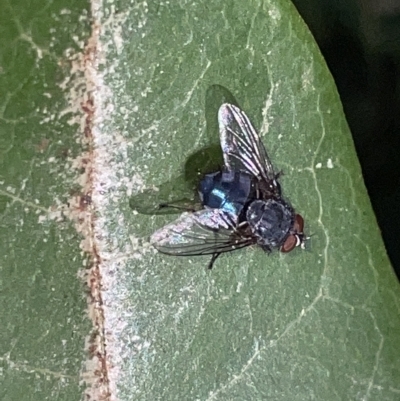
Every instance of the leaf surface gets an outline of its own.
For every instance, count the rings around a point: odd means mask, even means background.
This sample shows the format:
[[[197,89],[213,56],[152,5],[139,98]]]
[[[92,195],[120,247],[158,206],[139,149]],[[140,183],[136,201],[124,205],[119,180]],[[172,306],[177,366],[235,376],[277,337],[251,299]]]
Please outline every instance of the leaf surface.
[[[399,287],[388,260],[363,182],[360,168],[333,80],[307,28],[290,3],[283,1],[239,2],[138,3],[107,25],[103,38],[106,54],[104,77],[108,90],[102,108],[112,105],[113,112],[104,117],[100,139],[103,164],[99,165],[98,182],[105,183],[104,209],[100,211],[99,230],[103,235],[106,331],[109,335],[108,350],[116,368],[113,377],[120,399],[161,400],[173,399],[198,400],[396,400],[399,392]],[[216,115],[219,105],[226,101],[234,101],[244,110],[260,133],[276,169],[284,171],[281,181],[284,194],[303,217],[310,237],[306,251],[267,255],[259,249],[247,249],[220,256],[211,272],[205,270],[209,259],[203,257],[179,258],[158,254],[148,245],[148,237],[155,230],[172,221],[174,217],[135,213],[146,201],[146,190],[150,202],[171,192],[171,198],[182,198],[178,189],[193,191],[194,176],[210,161],[196,156],[219,143]],[[198,165],[191,170],[188,160],[197,160]]]

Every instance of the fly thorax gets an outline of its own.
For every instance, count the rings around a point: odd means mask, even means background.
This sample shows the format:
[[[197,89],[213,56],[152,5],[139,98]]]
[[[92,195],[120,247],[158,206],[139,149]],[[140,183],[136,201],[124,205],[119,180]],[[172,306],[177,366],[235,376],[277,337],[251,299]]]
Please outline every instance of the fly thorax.
[[[269,199],[265,201],[261,200],[254,201],[250,204],[246,216],[247,220],[250,227],[255,236],[259,238],[259,244],[274,247],[280,247],[287,237],[294,223],[294,213],[291,207],[289,206],[280,199]]]

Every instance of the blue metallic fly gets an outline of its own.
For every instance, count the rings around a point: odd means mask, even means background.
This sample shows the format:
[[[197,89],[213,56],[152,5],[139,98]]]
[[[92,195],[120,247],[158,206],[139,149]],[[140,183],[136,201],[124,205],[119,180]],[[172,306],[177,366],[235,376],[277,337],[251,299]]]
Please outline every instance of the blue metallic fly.
[[[224,170],[205,175],[199,186],[199,193],[203,209],[194,212],[182,214],[178,219],[155,232],[151,238],[151,242],[156,249],[162,253],[179,256],[213,255],[207,268],[211,269],[216,259],[220,254],[256,244],[267,252],[278,249],[282,252],[290,252],[297,246],[304,244],[305,236],[303,231],[304,223],[302,216],[296,213],[289,203],[282,198],[280,185],[278,181],[279,173],[275,172],[259,136],[244,112],[232,104],[223,104],[219,110],[218,117],[220,133],[220,139],[224,160]]]

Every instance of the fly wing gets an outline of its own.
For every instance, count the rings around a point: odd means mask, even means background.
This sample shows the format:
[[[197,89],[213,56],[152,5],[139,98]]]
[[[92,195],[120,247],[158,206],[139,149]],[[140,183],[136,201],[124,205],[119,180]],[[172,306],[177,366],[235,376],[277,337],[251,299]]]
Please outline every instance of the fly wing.
[[[271,162],[257,132],[244,112],[234,105],[228,104],[223,104],[219,110],[218,117],[220,132],[221,145],[223,153],[225,165],[229,170],[234,170],[245,171],[258,179],[264,181],[275,190],[275,185],[278,192],[279,190],[276,180],[277,173],[275,173]]]
[[[192,213],[184,213],[178,219],[162,228],[154,233],[150,240],[152,244],[159,252],[171,255],[180,256],[188,256],[216,254],[230,251],[251,245],[255,243],[253,236],[244,236],[236,230],[236,221],[235,217],[224,211],[219,209],[205,209]]]

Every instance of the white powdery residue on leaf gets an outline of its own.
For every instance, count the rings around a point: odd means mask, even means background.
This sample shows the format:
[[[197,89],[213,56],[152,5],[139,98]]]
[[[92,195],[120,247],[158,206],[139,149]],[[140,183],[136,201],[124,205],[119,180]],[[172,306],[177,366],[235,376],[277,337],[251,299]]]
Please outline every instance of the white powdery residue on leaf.
[[[127,28],[125,24],[126,15],[111,12],[103,21],[102,6],[94,4],[92,10],[93,17],[101,22],[101,36],[95,37],[95,55],[86,69],[87,80],[93,84],[92,98],[93,102],[91,133],[92,146],[91,171],[92,203],[97,216],[92,222],[92,240],[97,262],[91,268],[93,277],[97,274],[98,287],[94,290],[102,310],[95,310],[92,316],[92,320],[99,330],[99,341],[106,346],[103,355],[105,359],[101,372],[108,391],[108,400],[116,399],[117,390],[116,386],[121,373],[118,367],[123,365],[121,355],[126,355],[126,344],[121,344],[118,339],[127,329],[123,313],[133,313],[133,311],[121,312],[121,305],[129,297],[128,290],[120,285],[121,276],[125,270],[127,260],[142,258],[143,252],[148,252],[150,247],[133,240],[131,245],[122,239],[129,238],[129,222],[125,220],[122,209],[127,206],[128,195],[145,186],[142,175],[132,171],[127,163],[132,147],[137,145],[127,141],[126,128],[131,121],[127,117],[137,106],[120,109],[121,98],[126,95],[125,82],[118,83],[117,65],[121,60],[107,60],[107,67],[100,72],[98,66],[104,61],[103,57],[112,53],[117,54],[122,52]],[[142,2],[135,10],[144,18],[147,12],[147,6]],[[87,391],[91,398],[98,399],[95,389],[96,382],[92,381],[92,388]],[[125,126],[115,128],[115,116],[120,122],[125,120]],[[108,81],[113,80],[112,89],[108,85]],[[128,10],[130,17],[133,10]]]
[[[96,105],[94,96],[99,86],[95,78],[98,67],[98,52],[99,24],[95,20],[92,26],[92,33],[83,52],[79,54],[68,48],[64,53],[71,63],[71,74],[59,85],[64,92],[68,104],[58,117],[68,116],[70,124],[77,127],[76,142],[84,149],[80,155],[74,159],[68,158],[65,164],[65,177],[68,183],[69,177],[75,177],[75,181],[71,185],[79,188],[73,190],[68,201],[68,208],[63,205],[53,212],[53,218],[59,218],[61,209],[63,215],[71,219],[75,224],[77,232],[81,234],[82,240],[80,244],[83,259],[89,257],[88,262],[84,261],[84,268],[80,273],[81,278],[86,281],[88,288],[88,314],[93,324],[92,333],[88,336],[87,347],[89,355],[82,378],[88,386],[87,396],[92,399],[113,399],[109,397],[108,363],[105,348],[105,336],[102,291],[102,281],[104,273],[99,270],[102,255],[97,252],[97,243],[101,235],[94,230],[95,221],[93,212],[96,206],[93,201],[93,184],[95,152],[93,144],[93,130]],[[75,38],[76,43],[81,43],[79,38]]]
[[[274,9],[271,8],[268,12],[268,14],[271,18],[272,21],[279,21],[281,18],[281,14],[278,8],[274,8]]]
[[[306,66],[306,67],[302,74],[302,84],[303,90],[307,91],[307,90],[311,91],[315,90],[315,89],[313,85],[313,77],[314,72],[311,66],[310,64],[310,66]]]
[[[39,215],[41,216],[38,216],[38,223],[41,224],[45,222],[46,220],[47,222],[47,216],[43,215]]]
[[[130,10],[126,10],[125,12],[121,9],[118,10],[118,12],[115,12],[115,6],[111,4],[110,9],[110,13],[111,17],[104,23],[106,24],[110,24],[110,32],[112,33],[113,43],[115,46],[115,51],[119,54],[123,51],[124,37],[123,39],[125,29],[124,26],[126,20],[129,15]]]

